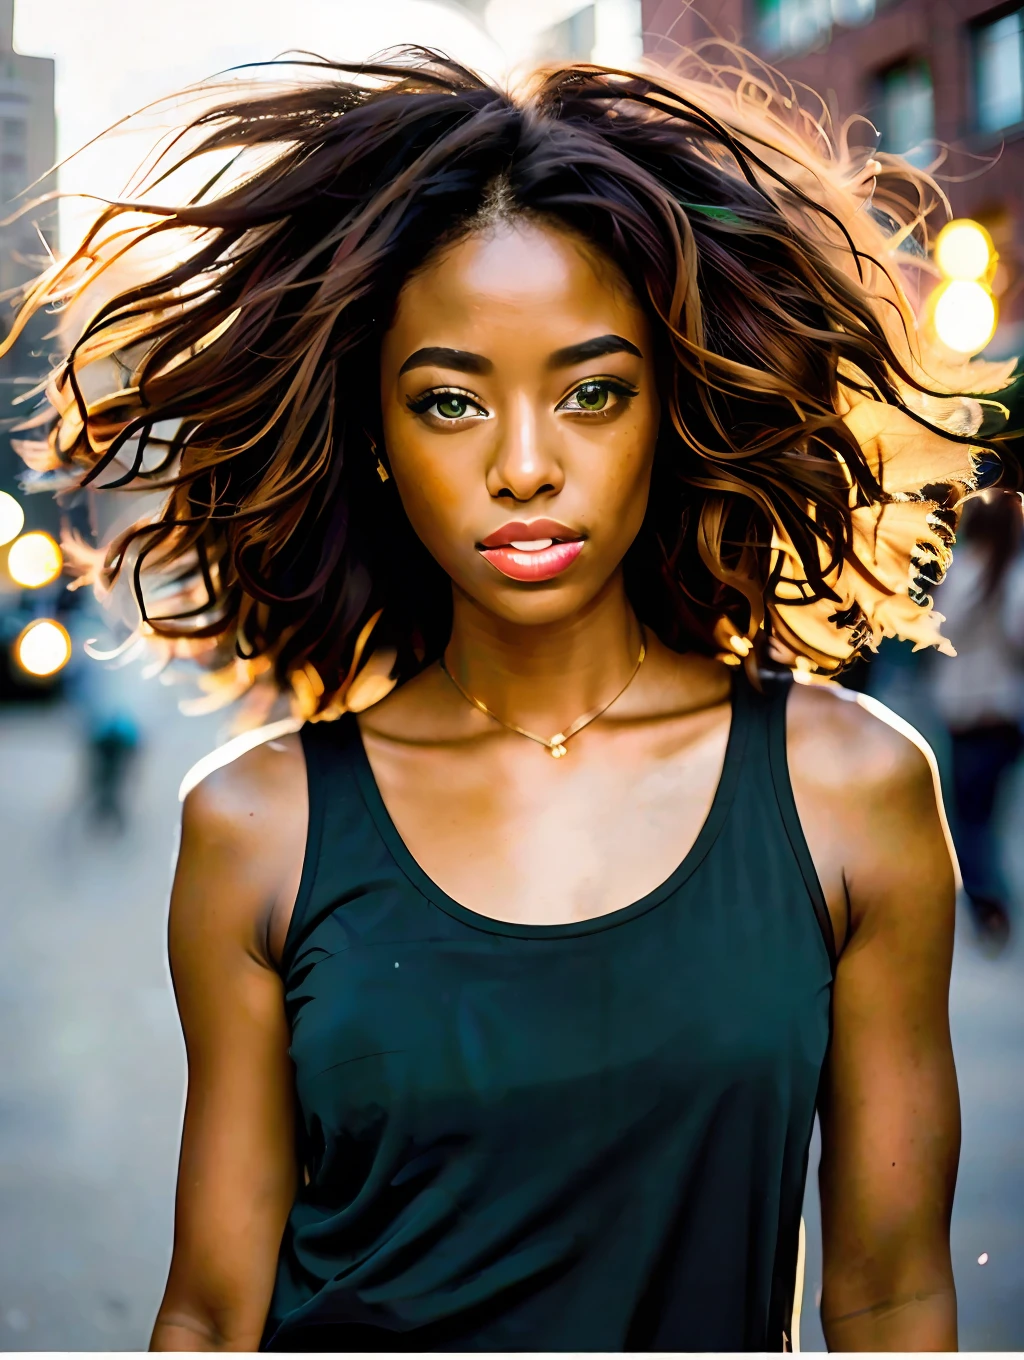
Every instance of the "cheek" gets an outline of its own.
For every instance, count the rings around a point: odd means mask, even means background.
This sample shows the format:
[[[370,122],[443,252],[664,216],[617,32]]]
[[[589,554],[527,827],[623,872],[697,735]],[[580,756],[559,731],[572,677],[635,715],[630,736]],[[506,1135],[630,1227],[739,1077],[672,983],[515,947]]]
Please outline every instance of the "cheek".
[[[635,533],[646,507],[658,428],[657,411],[641,410],[622,422],[621,434],[609,451],[611,456],[601,460],[604,471],[601,490],[602,510],[615,517],[616,525],[624,533]]]
[[[454,449],[437,447],[436,441],[411,438],[406,430],[400,435],[388,441],[388,448],[392,474],[405,511],[416,533],[436,557],[443,559],[447,556],[445,546],[461,537],[460,531],[469,518],[470,474]]]

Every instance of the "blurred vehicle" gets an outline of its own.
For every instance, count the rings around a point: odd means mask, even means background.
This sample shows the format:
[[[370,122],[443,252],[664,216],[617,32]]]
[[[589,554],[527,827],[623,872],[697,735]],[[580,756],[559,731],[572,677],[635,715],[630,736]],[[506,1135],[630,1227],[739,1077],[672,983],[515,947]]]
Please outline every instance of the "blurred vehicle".
[[[45,591],[24,591],[16,594],[0,593],[0,702],[28,702],[53,699],[62,693],[64,679],[64,669],[72,653],[66,623],[76,598],[65,591],[63,581]]]
[[[25,510],[17,496],[0,489],[0,675],[0,701],[20,701],[51,697],[60,690],[62,673],[71,656],[71,639],[61,617],[76,608],[76,597],[67,591],[62,576],[64,564],[62,551],[56,539],[43,528],[25,528]]]

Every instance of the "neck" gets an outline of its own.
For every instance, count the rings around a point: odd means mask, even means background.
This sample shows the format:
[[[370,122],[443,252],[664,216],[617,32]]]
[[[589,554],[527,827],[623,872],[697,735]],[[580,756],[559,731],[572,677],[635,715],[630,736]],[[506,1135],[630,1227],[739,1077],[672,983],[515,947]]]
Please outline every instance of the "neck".
[[[606,702],[627,679],[636,663],[642,639],[641,629],[625,594],[621,573],[617,573],[596,598],[573,617],[548,624],[520,625],[495,617],[456,589],[453,602],[453,629],[445,655],[447,668],[462,687],[500,717],[545,736],[566,729],[577,717]]]

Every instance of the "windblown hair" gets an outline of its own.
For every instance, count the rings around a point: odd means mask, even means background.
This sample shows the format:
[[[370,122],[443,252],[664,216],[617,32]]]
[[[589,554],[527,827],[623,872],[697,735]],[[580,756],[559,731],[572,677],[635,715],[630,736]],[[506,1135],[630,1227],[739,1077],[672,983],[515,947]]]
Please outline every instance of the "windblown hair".
[[[365,65],[307,59],[281,65],[287,80],[223,92],[159,151],[137,193],[106,206],[82,243],[34,283],[14,331],[38,310],[61,303],[66,355],[47,386],[49,431],[21,449],[35,470],[77,485],[160,490],[161,506],[116,537],[97,562],[82,548],[76,556],[101,591],[130,574],[144,634],[176,653],[200,654],[235,696],[261,677],[313,718],[363,706],[442,652],[450,623],[450,584],[412,532],[392,483],[380,485],[371,449],[380,443],[378,353],[405,279],[488,217],[526,214],[576,234],[617,266],[647,313],[656,338],[663,413],[646,520],[624,566],[635,610],[668,644],[752,663],[770,651],[788,664],[831,672],[886,634],[942,645],[919,574],[935,581],[947,563],[958,504],[971,489],[984,404],[971,395],[1005,386],[1009,371],[936,354],[919,331],[908,293],[923,268],[924,220],[942,198],[930,180],[886,157],[871,206],[852,186],[856,159],[787,91],[741,67],[699,77],[576,66],[549,68],[511,95],[436,52],[412,48]],[[175,178],[208,167],[200,188],[172,207],[159,201]],[[376,658],[355,675],[371,632]]]

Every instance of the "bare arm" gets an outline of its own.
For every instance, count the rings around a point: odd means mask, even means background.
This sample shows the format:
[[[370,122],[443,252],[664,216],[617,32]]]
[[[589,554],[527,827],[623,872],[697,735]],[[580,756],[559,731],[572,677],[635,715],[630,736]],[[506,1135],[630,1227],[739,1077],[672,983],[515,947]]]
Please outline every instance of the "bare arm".
[[[818,812],[808,812],[809,839],[824,818],[832,821],[831,834],[821,825],[817,837],[823,846],[831,835],[833,860],[840,856],[849,895],[851,932],[839,962],[835,986],[833,1041],[820,1104],[823,1149],[820,1173],[824,1259],[821,1322],[830,1351],[956,1350],[956,1301],[949,1246],[949,1230],[960,1140],[959,1104],[948,1022],[948,995],[954,925],[954,873],[930,759],[913,743],[855,704],[816,694],[810,701],[833,705],[816,757],[829,771],[818,775]]]
[[[257,1350],[272,1291],[280,1240],[295,1191],[293,1086],[282,985],[268,955],[269,924],[279,897],[294,888],[304,843],[305,789],[300,753],[294,740],[283,749],[254,751],[196,788],[185,801],[181,848],[172,895],[169,938],[171,968],[188,1056],[188,1086],[179,1170],[172,1265],[150,1344],[150,1350]]]

